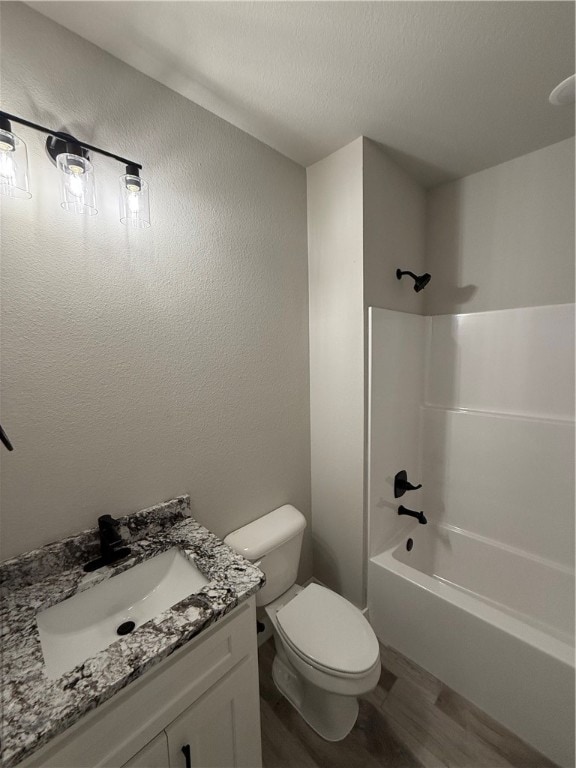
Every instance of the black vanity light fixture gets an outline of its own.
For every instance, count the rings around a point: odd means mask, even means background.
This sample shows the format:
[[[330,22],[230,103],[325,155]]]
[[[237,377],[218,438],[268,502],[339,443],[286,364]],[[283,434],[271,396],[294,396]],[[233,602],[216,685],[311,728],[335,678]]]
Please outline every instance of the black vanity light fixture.
[[[120,178],[119,208],[120,220],[123,224],[136,228],[150,227],[149,184],[140,177],[141,165],[122,157],[83,142],[64,132],[56,131],[0,110],[0,194],[15,198],[30,198],[26,144],[12,132],[11,122],[15,122],[48,135],[46,142],[46,152],[60,172],[60,187],[61,205],[66,211],[87,215],[97,215],[94,169],[91,160],[91,152],[113,159],[125,166],[125,172]]]
[[[414,287],[415,292],[419,292],[424,289],[429,282],[430,282],[431,276],[429,273],[425,273],[422,275],[418,276],[411,271],[407,270],[396,269],[396,276],[399,281],[404,275],[408,275],[413,278],[415,282]]]

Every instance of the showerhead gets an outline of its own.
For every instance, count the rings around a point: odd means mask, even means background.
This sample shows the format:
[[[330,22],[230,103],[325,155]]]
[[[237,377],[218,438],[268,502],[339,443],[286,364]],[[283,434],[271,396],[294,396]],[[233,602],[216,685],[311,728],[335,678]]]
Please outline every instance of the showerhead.
[[[415,282],[414,291],[418,292],[424,289],[431,279],[431,275],[429,273],[425,273],[417,278]]]
[[[430,282],[431,276],[429,273],[425,273],[419,276],[410,271],[406,270],[396,269],[396,276],[399,281],[403,275],[407,275],[411,276],[414,280],[414,288],[415,292],[419,292],[424,289],[429,282]]]

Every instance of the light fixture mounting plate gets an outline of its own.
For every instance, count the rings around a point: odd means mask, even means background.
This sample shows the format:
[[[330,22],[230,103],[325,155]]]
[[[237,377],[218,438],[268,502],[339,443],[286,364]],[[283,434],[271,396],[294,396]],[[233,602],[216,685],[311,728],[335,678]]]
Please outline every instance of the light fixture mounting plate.
[[[68,146],[70,144],[76,144],[78,148],[78,154],[84,158],[89,159],[89,151],[78,144],[78,140],[73,136],[64,132],[60,132],[56,135],[49,135],[46,141],[46,151],[53,164],[56,165],[56,160],[59,155],[69,151]]]

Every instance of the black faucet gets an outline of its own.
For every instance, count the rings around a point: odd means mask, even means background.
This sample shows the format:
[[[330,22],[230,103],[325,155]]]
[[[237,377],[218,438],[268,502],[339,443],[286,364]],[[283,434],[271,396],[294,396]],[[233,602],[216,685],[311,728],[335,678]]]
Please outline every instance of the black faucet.
[[[396,499],[404,495],[408,491],[422,489],[422,484],[414,485],[407,480],[407,473],[405,470],[401,470],[394,476],[394,495]]]
[[[127,557],[131,552],[130,548],[126,546],[118,530],[119,521],[113,518],[109,514],[98,517],[98,523],[100,539],[101,557],[95,559],[87,563],[84,567],[84,571],[91,572],[103,566],[112,564]]]
[[[420,524],[427,524],[427,520],[423,512],[424,511],[417,512],[406,508],[401,504],[398,509],[398,515],[407,515],[416,518]]]

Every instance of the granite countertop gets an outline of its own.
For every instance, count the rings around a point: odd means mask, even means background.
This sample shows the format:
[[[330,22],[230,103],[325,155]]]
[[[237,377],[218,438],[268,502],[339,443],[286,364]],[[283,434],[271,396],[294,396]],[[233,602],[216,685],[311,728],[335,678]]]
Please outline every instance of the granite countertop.
[[[1,631],[2,647],[0,670],[2,690],[2,767],[11,768],[70,726],[83,715],[108,699],[257,591],[264,583],[264,575],[260,570],[231,549],[190,516],[190,498],[184,496],[120,519],[120,533],[131,548],[130,558],[86,575],[82,565],[100,554],[98,530],[92,529],[0,564],[0,579],[2,586]],[[37,613],[172,547],[178,547],[209,580],[208,585],[152,619],[57,679],[46,677],[36,617]]]

